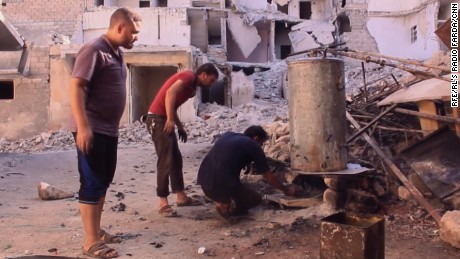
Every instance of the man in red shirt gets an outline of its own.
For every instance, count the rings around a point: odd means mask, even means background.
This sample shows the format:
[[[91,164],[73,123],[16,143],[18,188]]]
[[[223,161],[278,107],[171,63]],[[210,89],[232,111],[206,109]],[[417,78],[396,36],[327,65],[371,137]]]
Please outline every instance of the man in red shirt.
[[[207,63],[198,68],[197,73],[187,70],[176,73],[165,82],[156,96],[149,109],[149,113],[146,119],[147,128],[151,134],[155,147],[158,159],[157,164],[157,194],[160,199],[160,206],[159,213],[164,216],[169,217],[177,216],[177,214],[171,207],[168,202],[167,196],[169,195],[169,183],[171,183],[171,191],[176,194],[176,202],[177,206],[191,206],[200,205],[200,203],[185,194],[182,167],[182,156],[179,149],[176,135],[174,130],[177,125],[179,138],[182,142],[186,142],[187,138],[187,134],[177,114],[177,109],[190,98],[195,96],[197,86],[209,88],[218,79],[218,72],[213,64]]]

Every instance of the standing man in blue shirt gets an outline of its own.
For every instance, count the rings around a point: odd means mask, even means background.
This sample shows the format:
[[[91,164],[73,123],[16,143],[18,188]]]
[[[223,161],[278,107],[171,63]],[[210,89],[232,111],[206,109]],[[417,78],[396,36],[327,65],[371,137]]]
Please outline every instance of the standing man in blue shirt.
[[[109,28],[106,33],[82,46],[78,53],[70,82],[70,101],[72,116],[69,130],[73,133],[75,139],[78,157],[78,169],[80,176],[79,203],[82,220],[85,233],[85,239],[83,247],[83,253],[92,257],[105,258],[113,258],[118,256],[117,251],[106,244],[121,241],[101,229],[101,218],[107,190],[114,177],[117,160],[117,148],[119,131],[119,124],[125,107],[126,97],[126,67],[120,47],[127,49],[133,48],[133,44],[137,39],[141,24],[141,18],[138,14],[127,8],[119,8],[111,15]]]

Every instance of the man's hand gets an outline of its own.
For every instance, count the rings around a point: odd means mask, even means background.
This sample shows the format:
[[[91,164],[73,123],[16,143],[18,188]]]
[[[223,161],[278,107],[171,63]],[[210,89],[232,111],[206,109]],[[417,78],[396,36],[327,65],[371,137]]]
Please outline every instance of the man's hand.
[[[183,129],[178,129],[178,132],[179,138],[184,144],[187,140],[187,135],[186,131],[182,128]]]
[[[89,152],[92,146],[93,136],[92,130],[88,127],[81,127],[83,128],[78,128],[77,132],[76,141],[77,148],[85,155],[89,154]]]
[[[294,185],[290,184],[284,186],[284,190],[283,191],[285,195],[290,196],[296,196],[296,187]]]
[[[170,134],[174,131],[175,127],[175,122],[170,120],[167,120],[164,127],[164,131],[165,133]]]

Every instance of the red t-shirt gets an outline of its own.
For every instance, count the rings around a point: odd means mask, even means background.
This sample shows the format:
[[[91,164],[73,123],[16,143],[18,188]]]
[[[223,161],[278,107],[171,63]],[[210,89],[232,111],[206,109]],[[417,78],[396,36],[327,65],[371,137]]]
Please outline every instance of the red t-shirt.
[[[178,93],[175,100],[174,108],[176,111],[178,107],[184,103],[190,98],[194,97],[196,93],[196,74],[189,70],[185,70],[175,74],[166,81],[163,85],[158,93],[155,97],[149,108],[149,112],[154,114],[166,117],[166,107],[165,103],[166,95],[167,90],[178,80],[181,80],[183,83],[183,90]]]

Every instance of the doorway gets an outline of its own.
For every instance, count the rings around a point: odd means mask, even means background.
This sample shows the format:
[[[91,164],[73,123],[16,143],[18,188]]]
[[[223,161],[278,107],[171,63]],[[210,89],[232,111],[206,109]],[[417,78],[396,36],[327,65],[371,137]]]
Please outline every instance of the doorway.
[[[142,115],[147,113],[151,103],[166,80],[178,71],[177,66],[138,66],[130,65],[130,95],[129,102],[130,112],[129,121],[134,122],[139,119]]]

